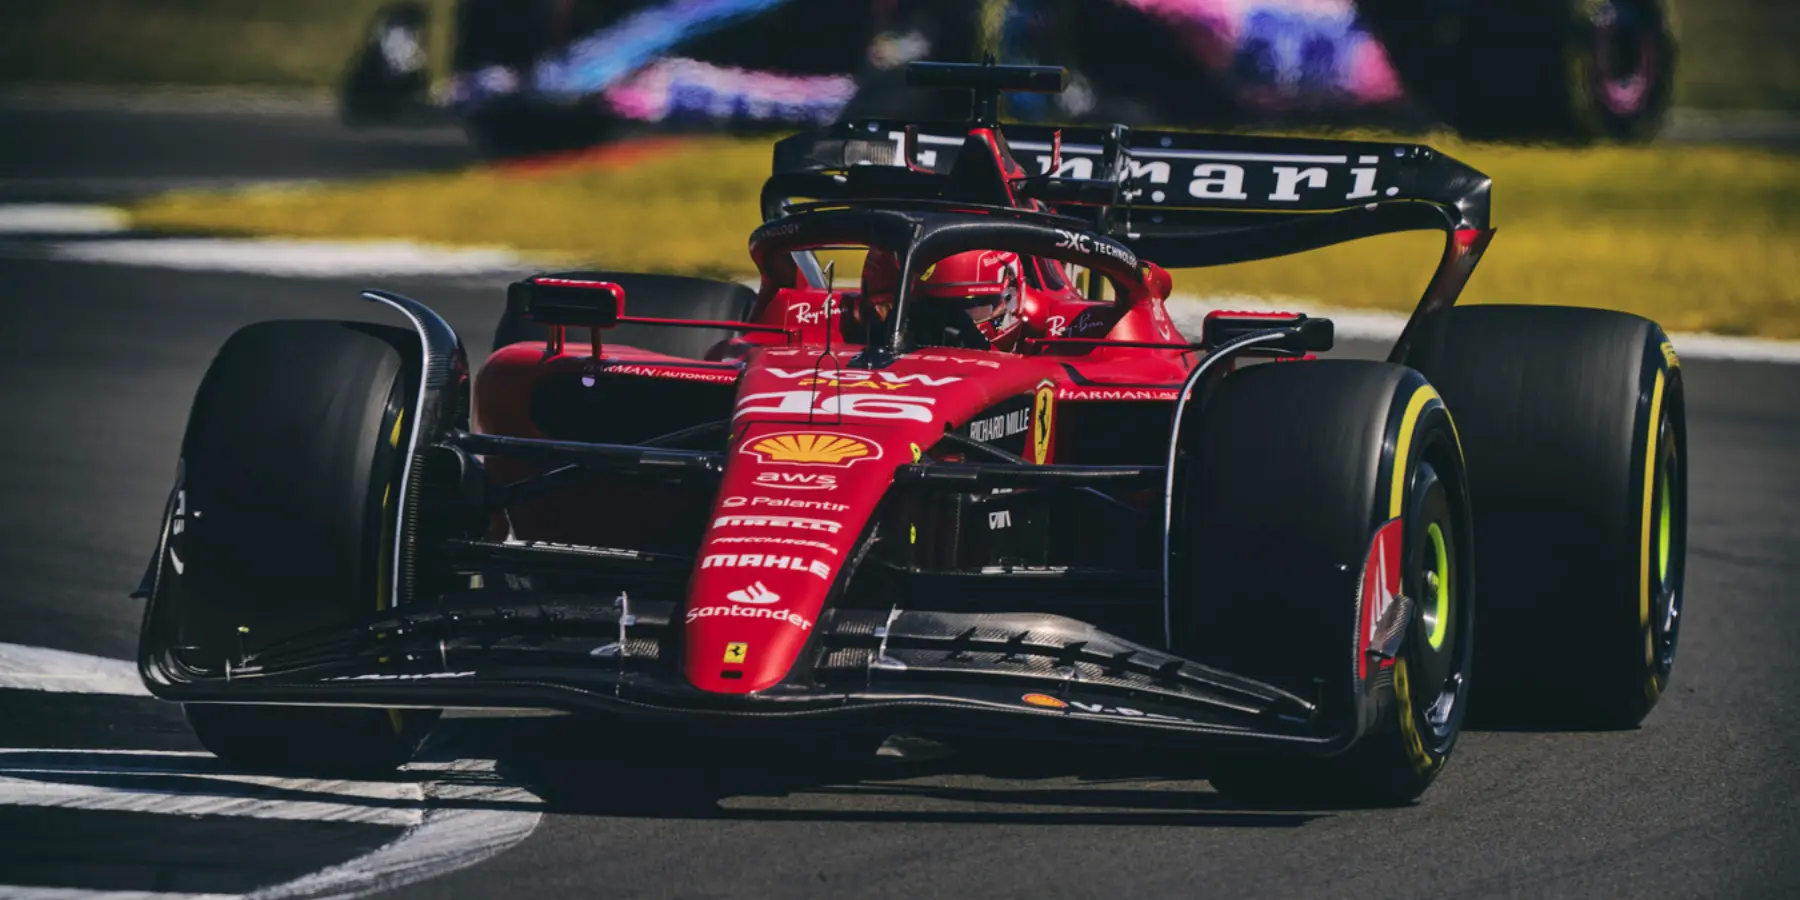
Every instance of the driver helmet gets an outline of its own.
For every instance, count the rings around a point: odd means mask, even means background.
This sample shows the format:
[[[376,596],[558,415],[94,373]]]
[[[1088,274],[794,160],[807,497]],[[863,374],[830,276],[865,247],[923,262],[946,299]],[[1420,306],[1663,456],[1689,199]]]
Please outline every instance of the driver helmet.
[[[949,256],[928,267],[921,275],[914,294],[920,301],[953,304],[966,314],[986,341],[996,349],[1010,349],[1020,335],[1019,305],[1023,269],[1019,255],[1010,251],[975,250]]]
[[[926,344],[1011,349],[1021,334],[1019,315],[1022,263],[1018,254],[1005,251],[977,250],[951,255],[926,268],[912,290],[912,325],[927,331],[947,331],[921,341]],[[862,299],[856,315],[865,329],[889,318],[900,278],[900,265],[896,253],[879,248],[868,251],[862,271]],[[958,327],[958,321],[974,326],[974,334]]]

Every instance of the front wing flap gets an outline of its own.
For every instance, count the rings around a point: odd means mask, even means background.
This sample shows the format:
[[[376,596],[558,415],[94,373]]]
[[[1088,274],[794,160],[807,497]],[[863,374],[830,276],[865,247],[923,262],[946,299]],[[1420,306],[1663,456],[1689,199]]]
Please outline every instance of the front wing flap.
[[[144,642],[139,666],[154,695],[176,701],[440,707],[554,708],[571,712],[775,721],[829,717],[877,718],[885,725],[926,724],[1015,736],[1034,727],[1076,739],[1124,743],[1141,741],[1144,728],[1160,732],[1159,747],[1173,742],[1277,744],[1300,753],[1334,753],[1354,736],[1328,727],[1316,703],[1280,688],[1153,650],[1066,617],[1032,613],[962,613],[836,609],[821,616],[802,661],[783,684],[753,695],[723,695],[695,690],[681,674],[675,603],[635,603],[622,593],[610,606],[588,598],[473,590],[417,612],[381,614],[352,625],[287,641],[214,671],[189,665],[174,647]]]

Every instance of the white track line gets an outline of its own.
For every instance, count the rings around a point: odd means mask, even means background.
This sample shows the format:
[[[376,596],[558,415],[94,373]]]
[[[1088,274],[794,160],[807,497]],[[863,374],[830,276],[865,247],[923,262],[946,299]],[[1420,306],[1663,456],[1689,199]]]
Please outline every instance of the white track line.
[[[528,790],[503,780],[491,760],[422,761],[405,766],[394,781],[364,781],[290,778],[231,771],[210,754],[193,752],[0,749],[0,806],[119,811],[145,814],[368,823],[405,829],[395,840],[361,857],[244,896],[258,900],[307,900],[356,897],[437,877],[496,856],[529,837],[540,822],[542,801]],[[40,648],[0,643],[0,689],[147,695],[132,663]],[[110,891],[0,884],[0,900],[220,900],[227,895]]]
[[[253,900],[315,900],[319,898],[348,898],[434,878],[490,859],[528,838],[540,822],[541,812],[428,806],[421,822],[399,839],[361,858],[248,895]],[[427,804],[541,804],[541,799],[523,788],[506,784],[495,773],[492,761],[462,760],[437,766],[415,763],[406,770],[438,772],[442,777],[423,784]]]
[[[61,204],[0,204],[0,234],[104,234],[125,231],[129,223],[129,216],[122,210],[110,207]]]
[[[541,820],[539,797],[497,776],[491,759],[415,763],[400,770],[416,779],[378,782],[284,778],[230,773],[210,754],[151,751],[120,752],[0,749],[0,806],[48,807],[183,816],[218,816],[273,820],[351,822],[405,828],[399,838],[361,857],[244,895],[253,900],[303,900],[356,897],[444,875],[498,855],[529,837]],[[0,897],[32,900],[114,900],[127,897],[190,900],[225,896],[90,891],[0,884]],[[338,797],[342,802],[279,798],[281,791]],[[115,784],[70,783],[104,777]]]
[[[150,696],[141,679],[136,665],[130,662],[38,647],[0,643],[0,689],[43,691],[47,692]]]
[[[239,900],[235,895],[187,893],[97,890],[39,886],[20,886],[0,885],[0,900]]]
[[[449,249],[402,241],[378,242],[172,238],[168,239],[84,241],[49,245],[46,249],[51,258],[77,262],[104,263],[198,271],[233,272],[279,277],[328,278],[387,276],[461,276],[532,270],[532,264],[510,251],[495,249]]]

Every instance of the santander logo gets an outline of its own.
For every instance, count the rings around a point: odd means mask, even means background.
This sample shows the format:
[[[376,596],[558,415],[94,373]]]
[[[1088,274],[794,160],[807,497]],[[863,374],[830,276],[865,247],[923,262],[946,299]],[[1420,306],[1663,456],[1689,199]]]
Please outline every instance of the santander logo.
[[[738,603],[763,605],[775,603],[780,601],[780,595],[769,589],[760,580],[745,588],[733,591],[727,593],[727,598]]]

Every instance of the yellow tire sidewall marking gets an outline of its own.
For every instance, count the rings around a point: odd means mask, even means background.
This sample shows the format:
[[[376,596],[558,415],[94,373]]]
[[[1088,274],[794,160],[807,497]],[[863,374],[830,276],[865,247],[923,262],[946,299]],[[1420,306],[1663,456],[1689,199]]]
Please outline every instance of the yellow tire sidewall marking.
[[[1658,433],[1666,382],[1666,372],[1659,368],[1655,376],[1646,431],[1645,463],[1642,475],[1643,491],[1641,515],[1640,580],[1639,612],[1641,628],[1646,630],[1646,648],[1647,656],[1653,652],[1648,634],[1650,623],[1650,597],[1652,561],[1652,514],[1657,480],[1655,471],[1659,446]]]
[[[1417,774],[1423,774],[1431,769],[1436,762],[1426,750],[1415,720],[1415,713],[1411,698],[1407,663],[1405,657],[1396,660],[1393,672],[1395,697],[1398,705],[1399,723],[1407,754]]]
[[[1410,453],[1410,447],[1418,421],[1426,407],[1431,401],[1440,400],[1438,393],[1428,384],[1417,389],[1409,400],[1403,416],[1397,440],[1391,482],[1388,519],[1398,518],[1402,514],[1407,484],[1406,474]]]
[[[1424,412],[1433,401],[1441,402],[1441,397],[1433,387],[1425,385],[1417,389],[1408,400],[1398,433],[1391,477],[1388,519],[1399,518],[1403,512],[1408,482],[1407,475],[1412,442],[1418,423]],[[1395,661],[1393,672],[1393,689],[1398,708],[1399,725],[1407,756],[1416,772],[1422,776],[1436,765],[1436,761],[1426,749],[1420,733],[1412,700],[1406,659],[1402,656]],[[1461,454],[1460,438],[1452,425],[1452,433]]]

